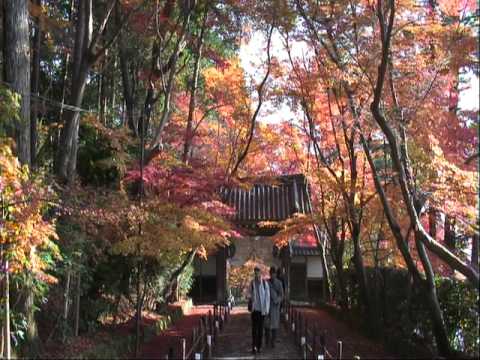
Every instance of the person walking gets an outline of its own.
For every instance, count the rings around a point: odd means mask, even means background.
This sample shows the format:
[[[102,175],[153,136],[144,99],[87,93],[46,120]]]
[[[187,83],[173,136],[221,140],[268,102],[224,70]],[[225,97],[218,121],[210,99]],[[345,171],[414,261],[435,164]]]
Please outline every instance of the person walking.
[[[265,322],[266,343],[272,347],[275,347],[276,336],[279,328],[280,320],[280,310],[281,306],[284,296],[283,286],[281,281],[277,277],[277,272],[275,267],[270,267],[270,278],[268,282],[269,287],[270,291],[270,310]]]
[[[262,280],[260,268],[256,267],[254,269],[254,279],[250,282],[249,291],[249,302],[248,307],[251,312],[252,330],[252,352],[253,354],[261,352],[263,328],[264,326],[264,318],[269,314],[270,300],[270,294],[268,282],[263,279]]]
[[[277,270],[277,276],[278,280],[282,283],[283,295],[284,295],[280,305],[280,314],[282,315],[286,309],[287,289],[287,277],[285,267],[279,267]]]

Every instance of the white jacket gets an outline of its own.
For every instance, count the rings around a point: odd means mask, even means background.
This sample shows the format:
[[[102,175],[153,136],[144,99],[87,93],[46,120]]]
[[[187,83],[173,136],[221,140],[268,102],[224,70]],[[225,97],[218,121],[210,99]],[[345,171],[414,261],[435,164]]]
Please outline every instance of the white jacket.
[[[251,281],[249,289],[250,297],[252,300],[252,309],[254,310],[260,307],[262,315],[268,315],[270,308],[270,291],[268,282],[262,279],[260,283],[259,290],[260,306],[255,303],[256,299],[256,288],[254,285],[254,280]]]

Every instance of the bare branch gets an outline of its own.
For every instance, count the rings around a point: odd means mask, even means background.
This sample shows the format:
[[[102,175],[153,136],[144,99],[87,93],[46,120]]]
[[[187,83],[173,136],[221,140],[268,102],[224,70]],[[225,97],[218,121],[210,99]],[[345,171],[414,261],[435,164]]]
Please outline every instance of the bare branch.
[[[248,140],[246,145],[243,151],[240,155],[230,175],[232,178],[236,173],[240,165],[246,157],[248,153],[253,137],[256,123],[256,119],[263,103],[264,89],[266,83],[269,77],[271,69],[271,56],[270,51],[272,34],[275,26],[272,24],[269,31],[267,39],[267,71],[263,79],[258,88],[258,103],[255,111],[251,119],[251,123]]]

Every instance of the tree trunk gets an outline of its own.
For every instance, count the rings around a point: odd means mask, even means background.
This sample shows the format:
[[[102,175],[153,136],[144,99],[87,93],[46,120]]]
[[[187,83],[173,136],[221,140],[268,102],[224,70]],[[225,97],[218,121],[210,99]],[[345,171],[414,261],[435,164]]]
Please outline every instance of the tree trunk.
[[[171,274],[169,280],[168,278],[167,284],[159,296],[164,299],[171,297],[171,295],[174,290],[174,283],[177,278],[193,261],[194,260],[197,249],[194,249],[189,252],[180,266]]]
[[[80,311],[81,291],[81,273],[79,270],[77,277],[76,291],[75,310],[74,333],[75,337],[79,335],[79,329]]]
[[[62,76],[62,80],[61,87],[62,85],[61,99],[61,103],[64,104],[66,97],[67,84],[68,76],[68,72],[70,60],[70,52],[66,52],[64,58],[63,63]],[[70,0],[69,7],[69,15],[68,20],[72,22],[75,7],[74,0]],[[60,109],[59,115],[59,119],[63,119],[63,113],[64,111],[63,106]],[[59,140],[59,135],[56,143],[58,146]]]
[[[64,127],[62,129],[57,156],[57,173],[63,181],[71,183],[74,179],[76,164],[76,160],[78,148],[78,135],[80,118],[80,114],[78,111],[66,110]],[[84,67],[79,77],[73,82],[71,92],[72,91],[70,104],[77,107],[81,106],[87,78],[88,70]]]
[[[110,107],[111,111],[110,112],[111,116],[110,119],[106,118],[105,126],[108,126],[108,121],[110,121],[111,126],[114,126],[114,122],[116,111],[115,112],[116,100],[116,89],[115,74],[117,66],[117,60],[114,56],[113,63],[110,79]]]
[[[135,321],[136,325],[135,348],[135,358],[139,358],[140,354],[140,341],[141,329],[142,305],[141,286],[140,282],[141,280],[141,276],[142,267],[140,261],[137,267],[136,292],[136,314]]]
[[[78,2],[78,6],[75,36],[75,44],[73,54],[73,67],[71,89],[69,104],[78,108],[82,105],[83,97],[90,68],[104,55],[106,50],[115,40],[120,33],[121,27],[117,28],[115,34],[109,42],[98,50],[99,45],[99,41],[104,33],[116,1],[114,0],[109,1],[106,11],[103,14],[103,18],[98,22],[99,26],[96,30],[95,36],[93,36],[93,0],[84,0]],[[65,120],[60,137],[55,166],[56,173],[60,180],[66,182],[71,183],[74,179],[76,167],[78,146],[78,137],[80,114],[78,110],[68,110],[65,115]]]
[[[473,236],[472,239],[471,261],[471,262],[474,268],[478,271],[479,267],[479,243],[480,237],[477,231]]]
[[[135,105],[133,83],[130,73],[129,68],[128,56],[124,40],[121,33],[118,45],[120,63],[120,67],[122,79],[123,90],[123,94],[125,102],[126,111],[128,128],[131,129],[138,137],[138,128],[135,122]],[[116,18],[117,24],[119,21],[119,9],[117,5]]]
[[[363,260],[363,256],[361,252],[360,243],[360,228],[356,225],[352,224],[352,239],[354,246],[354,262],[355,270],[357,274],[358,283],[360,288],[360,293],[361,301],[365,308],[367,314],[369,314],[370,310],[369,291],[368,282]]]
[[[330,237],[331,245],[331,254],[336,271],[337,279],[339,290],[340,299],[338,302],[342,309],[348,309],[348,297],[346,287],[344,270],[343,269],[344,243],[345,239],[345,224],[342,219],[342,233],[340,239],[338,238],[337,231],[337,221],[334,216],[331,221],[331,228],[328,232]]]
[[[324,301],[329,302],[331,301],[331,285],[330,272],[327,264],[326,255],[326,248],[324,238],[321,236],[317,225],[314,224],[313,227],[315,235],[317,239],[317,245],[320,251],[320,255],[323,274],[323,285],[322,283]]]
[[[30,53],[28,0],[16,0],[14,1],[3,1],[4,17],[4,76],[5,80],[15,91],[21,95],[20,112],[19,120],[14,120],[15,128],[16,150],[20,163],[30,165],[31,158],[30,145],[30,94],[31,90],[30,75]]]
[[[2,358],[2,359],[6,357],[4,354],[5,348],[5,328],[3,325],[0,330],[1,331],[1,335],[0,352],[0,358]]]
[[[194,134],[192,133],[194,116],[195,107],[196,101],[196,92],[198,85],[198,81],[200,69],[200,62],[202,55],[202,51],[204,35],[206,25],[206,21],[208,16],[208,6],[205,11],[204,18],[202,23],[202,27],[200,32],[196,49],[194,68],[190,85],[190,99],[188,116],[187,121],[187,126],[185,134],[185,138],[183,154],[183,161],[188,164],[188,159],[192,144]]]
[[[432,266],[423,243],[420,238],[423,235],[417,230],[415,233],[415,241],[419,256],[423,266],[426,276],[426,281],[424,281],[424,288],[426,295],[425,301],[428,309],[429,309],[433,327],[433,330],[437,345],[440,354],[448,358],[452,356],[452,349],[449,342],[444,321],[437,294],[434,279],[434,274]]]
[[[75,44],[73,54],[73,72],[69,104],[77,107],[81,107],[88,74],[89,66],[85,57],[92,38],[92,25],[93,21],[92,12],[92,0],[78,2],[78,6],[75,39]],[[77,144],[80,113],[77,111],[67,110],[65,114],[65,120],[61,133],[56,162],[56,172],[60,179],[66,182],[71,182],[73,181],[76,164]]]
[[[331,285],[330,272],[328,267],[326,258],[327,254],[324,238],[320,233],[317,225],[313,223],[313,228],[316,240],[317,240],[317,245],[320,251],[321,262],[323,274],[323,285],[322,283],[324,301],[328,302],[331,301]],[[313,209],[311,201],[310,192],[309,194],[308,183],[306,187],[307,195],[307,199],[310,209]]]
[[[38,330],[36,321],[35,316],[35,307],[34,300],[35,296],[34,291],[33,274],[28,274],[26,286],[26,297],[24,307],[26,318],[27,323],[26,340],[26,351],[25,355],[30,358],[37,358],[40,353],[40,344],[38,334]]]
[[[10,285],[9,280],[9,267],[8,260],[6,260],[5,263],[5,320],[5,330],[6,352],[6,359],[9,360],[11,359],[11,341],[10,320],[10,294],[9,290]]]
[[[67,270],[67,276],[64,294],[64,298],[63,317],[62,338],[62,341],[65,342],[66,338],[66,332],[68,324],[69,301],[70,295],[71,271],[69,267]]]
[[[102,72],[98,75],[97,84],[97,108],[99,112],[99,121],[102,122],[104,117],[104,112],[105,112],[103,107],[104,101],[103,102],[104,96],[104,85],[103,87],[104,79],[105,60],[104,62],[101,71]]]
[[[38,17],[35,22],[35,33],[33,41],[32,75],[31,84],[31,92],[35,95],[39,95],[40,79],[40,61],[41,57],[40,55],[42,34],[40,26],[40,21]],[[36,166],[37,145],[38,139],[37,127],[39,107],[40,103],[38,98],[34,98],[34,102],[31,105],[30,134],[31,167],[35,168]],[[41,8],[42,0],[35,0],[35,4]]]
[[[444,242],[447,247],[451,250],[453,251],[455,248],[455,218],[453,218],[447,214],[445,214],[444,229]]]
[[[377,12],[380,22],[380,26],[386,31],[381,33],[382,47],[381,61],[378,72],[374,93],[374,98],[370,106],[373,117],[387,139],[390,146],[392,163],[397,174],[402,195],[410,221],[422,235],[420,239],[428,249],[437,255],[453,269],[458,271],[468,278],[471,283],[478,288],[480,281],[478,272],[468,263],[464,261],[453,253],[446,247],[436,241],[426,232],[420,220],[419,215],[415,208],[415,204],[419,201],[418,197],[410,186],[408,175],[411,174],[411,169],[402,163],[397,136],[395,132],[389,123],[380,105],[382,99],[385,76],[390,54],[390,43],[395,13],[394,2],[390,2],[390,10],[388,24],[383,22],[384,15],[382,11]]]

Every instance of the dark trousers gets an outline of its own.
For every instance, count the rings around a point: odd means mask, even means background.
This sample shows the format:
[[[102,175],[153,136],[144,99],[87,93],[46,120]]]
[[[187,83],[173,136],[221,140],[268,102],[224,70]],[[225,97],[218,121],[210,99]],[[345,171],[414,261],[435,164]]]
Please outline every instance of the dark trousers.
[[[254,311],[251,313],[252,325],[252,348],[260,349],[262,345],[262,338],[264,323],[264,317],[261,313],[260,311]]]
[[[266,346],[269,345],[272,347],[276,346],[275,345],[277,332],[277,329],[273,329],[265,328],[265,342]]]

